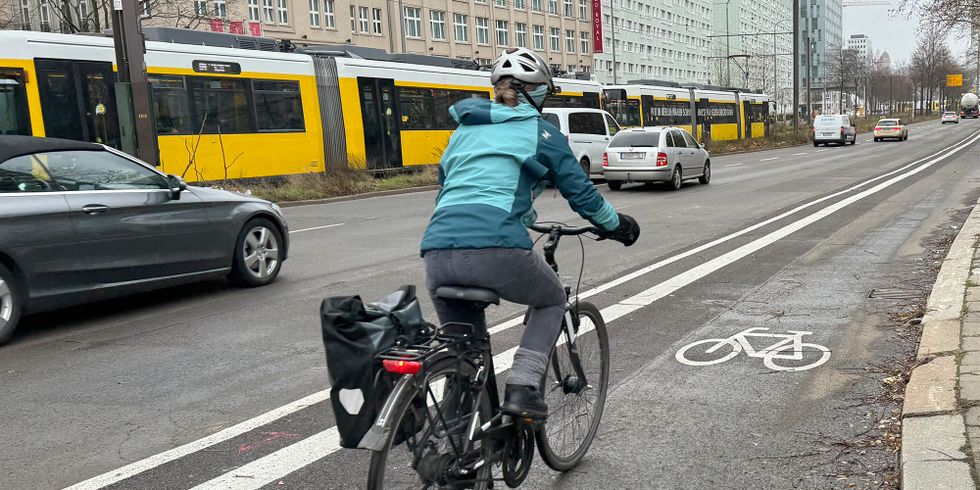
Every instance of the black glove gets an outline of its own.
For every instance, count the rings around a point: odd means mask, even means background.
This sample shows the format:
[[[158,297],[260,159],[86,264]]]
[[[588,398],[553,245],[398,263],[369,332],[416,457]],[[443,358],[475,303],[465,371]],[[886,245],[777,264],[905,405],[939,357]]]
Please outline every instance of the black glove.
[[[628,215],[622,214],[618,214],[620,224],[617,229],[609,233],[608,238],[621,242],[627,247],[632,245],[638,240],[640,233],[640,228],[635,219]]]

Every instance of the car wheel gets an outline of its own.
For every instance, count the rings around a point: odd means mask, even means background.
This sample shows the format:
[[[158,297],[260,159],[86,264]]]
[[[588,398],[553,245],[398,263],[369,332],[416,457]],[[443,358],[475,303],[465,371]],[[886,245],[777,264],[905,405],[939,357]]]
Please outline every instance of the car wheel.
[[[589,159],[583,157],[581,161],[580,160],[580,164],[587,177],[589,177],[591,173],[591,165]]]
[[[247,287],[254,287],[267,285],[275,280],[281,269],[283,252],[282,248],[283,240],[280,232],[269,220],[262,218],[256,218],[246,223],[238,238],[234,252],[232,273],[229,278],[236,284]]]
[[[622,185],[622,182],[616,181],[607,181],[607,185],[609,189],[613,191],[617,191],[621,189]]]
[[[21,295],[14,280],[13,274],[0,264],[0,345],[2,345],[10,340],[19,320],[22,308],[21,301]]]
[[[703,171],[703,175],[699,179],[699,183],[705,185],[710,184],[711,175],[711,171],[710,162],[706,161],[704,167]]]
[[[682,168],[680,165],[676,165],[670,179],[669,186],[670,190],[675,191],[679,190],[682,186],[683,178],[682,172]]]
[[[818,144],[815,140],[813,143],[814,148],[815,147],[819,147],[819,142]]]
[[[876,142],[880,142],[881,140],[880,138],[876,137],[872,139]]]

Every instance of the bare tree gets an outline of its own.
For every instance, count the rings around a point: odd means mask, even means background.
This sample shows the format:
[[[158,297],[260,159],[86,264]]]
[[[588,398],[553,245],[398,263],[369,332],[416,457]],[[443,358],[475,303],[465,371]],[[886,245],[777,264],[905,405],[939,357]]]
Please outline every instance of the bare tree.
[[[15,3],[12,1],[0,1],[0,30],[13,28],[18,19]]]
[[[912,55],[910,67],[910,74],[915,87],[917,104],[922,114],[932,114],[933,102],[937,100],[945,88],[946,76],[955,65],[955,60],[946,42],[946,31],[940,26],[933,24],[920,31],[917,46]]]
[[[224,2],[184,0],[140,0],[139,5],[141,23],[163,25],[194,29],[213,18],[224,19],[229,17],[229,13],[242,13],[243,0],[228,0]],[[69,33],[101,32],[111,27],[112,0],[48,0],[47,5],[49,14],[56,22],[60,32]],[[31,17],[39,17],[40,2],[34,2]],[[3,27],[3,14],[0,10],[0,28]]]
[[[852,88],[856,94],[856,85],[858,66],[858,57],[856,51],[837,45],[831,45],[827,47],[824,63],[827,76],[827,88],[837,90],[839,94],[840,108],[841,114],[847,110],[847,96]]]

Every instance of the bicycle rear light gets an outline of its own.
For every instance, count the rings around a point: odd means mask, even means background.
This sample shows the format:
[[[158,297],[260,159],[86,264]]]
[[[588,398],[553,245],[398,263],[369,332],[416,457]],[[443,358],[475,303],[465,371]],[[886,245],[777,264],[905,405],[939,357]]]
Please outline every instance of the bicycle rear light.
[[[418,361],[411,361],[384,359],[382,362],[384,368],[387,372],[395,374],[415,374],[419,372],[422,366],[422,363]]]

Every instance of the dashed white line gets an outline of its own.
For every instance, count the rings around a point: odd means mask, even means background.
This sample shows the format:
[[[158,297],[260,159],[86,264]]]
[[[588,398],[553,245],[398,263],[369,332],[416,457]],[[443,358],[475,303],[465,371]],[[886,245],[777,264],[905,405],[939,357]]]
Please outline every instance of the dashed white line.
[[[325,229],[342,226],[346,223],[336,223],[332,224],[307,228],[295,230],[292,230],[288,233],[292,234],[305,232],[310,231]]]
[[[726,167],[736,167],[744,165],[743,163],[734,163],[736,164],[730,164],[724,166]]]
[[[791,155],[792,156],[800,156],[808,154],[807,152],[801,152],[803,153],[799,153]]]
[[[829,148],[826,148],[822,149],[816,150],[814,151],[818,153],[821,152],[829,151]]]
[[[872,139],[871,139],[867,139],[863,141],[868,142],[872,141]]]
[[[761,159],[760,162],[764,162],[769,161],[776,160],[779,158],[777,157],[773,157],[769,158]]]

